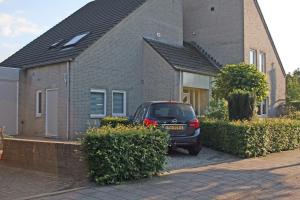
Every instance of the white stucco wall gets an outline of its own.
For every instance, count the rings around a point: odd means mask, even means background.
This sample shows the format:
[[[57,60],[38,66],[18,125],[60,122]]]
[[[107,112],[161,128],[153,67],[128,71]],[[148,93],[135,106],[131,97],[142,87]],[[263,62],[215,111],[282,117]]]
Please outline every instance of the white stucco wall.
[[[0,127],[4,126],[6,130],[5,133],[11,135],[16,135],[18,132],[18,98],[19,76],[19,69],[9,68],[0,67]]]

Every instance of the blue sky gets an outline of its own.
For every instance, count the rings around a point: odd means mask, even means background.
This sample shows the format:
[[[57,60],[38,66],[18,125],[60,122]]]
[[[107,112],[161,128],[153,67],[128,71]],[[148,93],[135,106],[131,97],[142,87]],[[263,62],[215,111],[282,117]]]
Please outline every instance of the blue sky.
[[[0,0],[0,62],[40,35],[42,33],[52,27],[66,17],[87,3],[92,0]],[[300,67],[299,55],[300,37],[300,28],[298,27],[300,16],[298,9],[300,6],[300,0],[258,0],[261,6],[282,60],[285,68],[288,73]]]

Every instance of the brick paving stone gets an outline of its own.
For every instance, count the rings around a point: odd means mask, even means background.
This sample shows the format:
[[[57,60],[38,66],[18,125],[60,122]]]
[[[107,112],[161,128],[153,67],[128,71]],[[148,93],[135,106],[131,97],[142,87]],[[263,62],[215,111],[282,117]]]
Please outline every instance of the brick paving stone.
[[[274,154],[261,158],[242,160],[229,155],[213,151],[205,148],[203,152],[197,157],[188,156],[181,152],[178,155],[174,154],[169,157],[168,173],[164,173],[162,176],[135,182],[130,182],[122,185],[101,187],[93,185],[88,189],[84,189],[77,191],[47,197],[39,198],[45,200],[54,200],[61,199],[74,200],[81,199],[92,200],[96,199],[103,200],[138,200],[191,199],[203,200],[210,199],[230,200],[241,199],[291,199],[300,200],[300,150],[285,152]],[[28,172],[22,172],[14,169],[4,168],[0,166],[0,175],[4,175],[7,184],[0,183],[5,190],[1,189],[0,198],[5,200],[12,196],[15,192],[20,195],[46,191],[49,192],[50,189],[56,190],[60,188],[72,187],[71,180],[64,180],[43,174],[34,175]],[[27,187],[22,187],[26,181]],[[8,173],[1,172],[2,169]],[[49,189],[51,185],[56,186]],[[15,176],[15,171],[18,176]],[[16,178],[9,178],[11,176]]]
[[[59,177],[55,175],[47,173],[38,172],[21,169],[5,165],[3,161],[0,161],[0,200],[8,200],[22,198],[41,194],[54,192],[68,189],[81,186],[86,185],[86,181],[82,182],[75,181],[69,177]]]

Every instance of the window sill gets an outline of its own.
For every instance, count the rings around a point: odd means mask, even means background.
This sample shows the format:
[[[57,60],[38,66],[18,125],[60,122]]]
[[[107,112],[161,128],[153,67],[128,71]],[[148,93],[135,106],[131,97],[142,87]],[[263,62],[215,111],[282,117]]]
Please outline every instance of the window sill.
[[[106,115],[90,115],[90,118],[93,119],[100,119],[106,117]]]
[[[128,115],[124,114],[117,114],[113,113],[112,116],[115,117],[126,117]]]

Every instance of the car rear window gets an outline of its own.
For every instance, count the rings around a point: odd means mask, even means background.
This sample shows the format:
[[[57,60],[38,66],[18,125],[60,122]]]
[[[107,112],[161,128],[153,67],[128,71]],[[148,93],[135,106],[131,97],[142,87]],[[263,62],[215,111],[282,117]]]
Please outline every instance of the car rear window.
[[[151,105],[150,110],[150,117],[156,119],[174,119],[188,121],[193,119],[196,117],[193,109],[192,106],[184,104],[164,103],[158,103],[160,104],[155,104]]]

